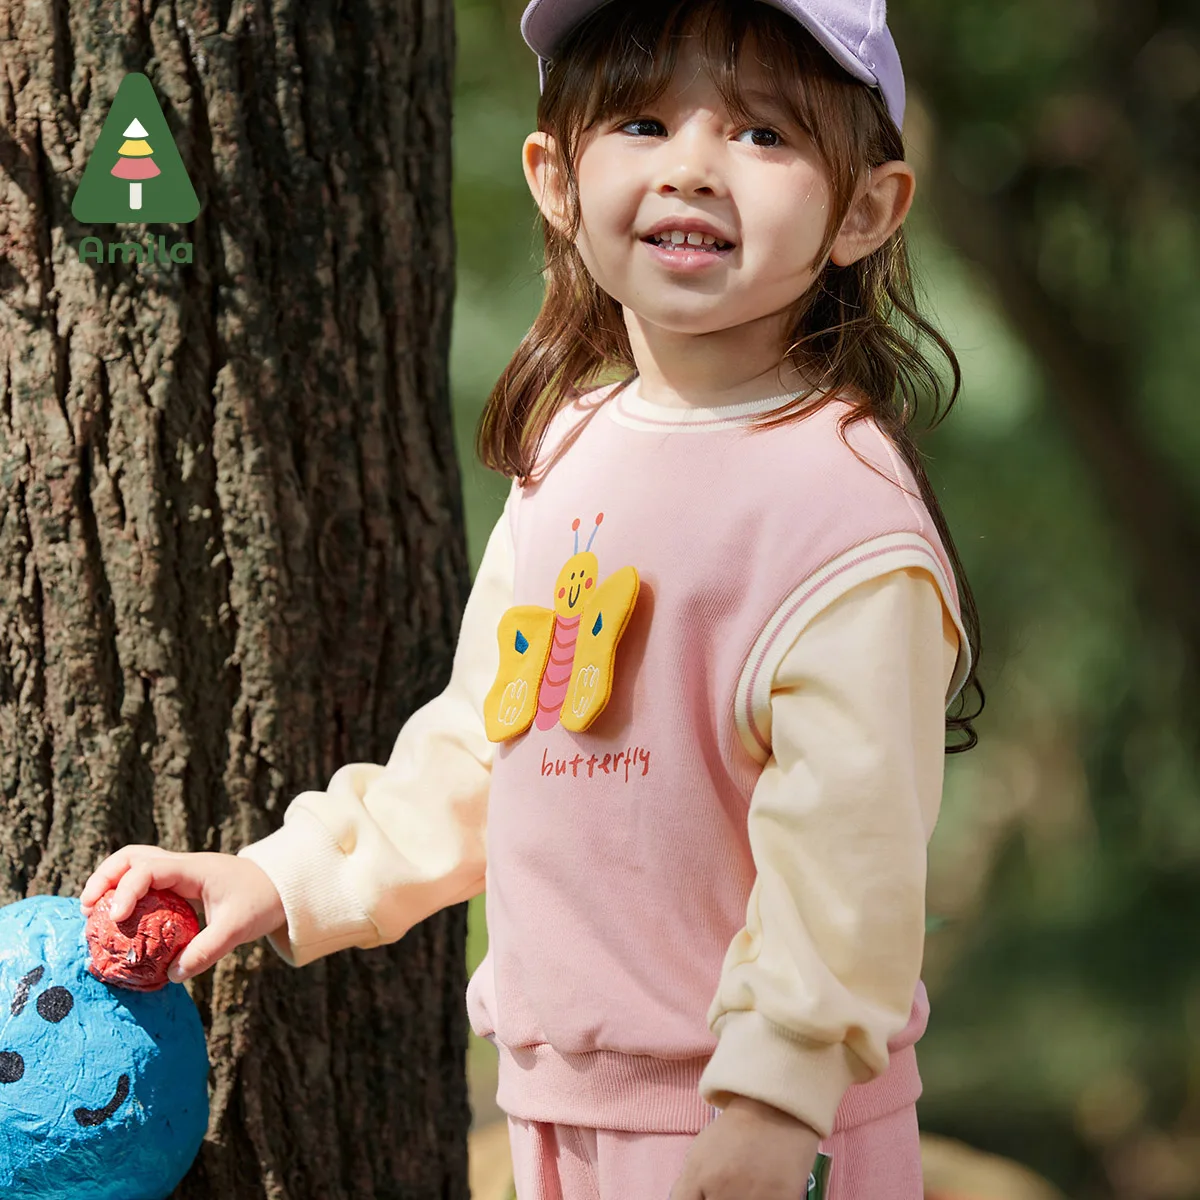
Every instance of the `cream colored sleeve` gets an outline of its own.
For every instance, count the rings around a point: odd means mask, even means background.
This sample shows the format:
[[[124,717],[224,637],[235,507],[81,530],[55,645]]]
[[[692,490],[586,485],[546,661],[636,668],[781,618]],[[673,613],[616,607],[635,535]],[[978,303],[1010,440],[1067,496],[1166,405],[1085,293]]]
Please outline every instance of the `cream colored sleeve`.
[[[744,1095],[781,1108],[827,1137],[846,1088],[884,1072],[888,1063],[887,1042],[907,1025],[923,959],[927,844],[940,810],[944,767],[946,693],[956,662],[959,635],[929,572],[908,566],[858,583],[816,615],[795,640],[776,672],[770,700],[771,753],[753,793],[747,820],[757,876],[749,897],[746,924],[730,944],[707,1020],[719,1043],[699,1082],[703,1099],[723,1109],[732,1095]]]
[[[485,890],[485,828],[493,745],[486,736],[481,705],[499,666],[497,628],[501,615],[513,602],[513,546],[509,518],[513,492],[490,537],[465,608],[449,683],[444,691],[414,713],[402,727],[386,766],[362,762],[344,766],[332,776],[327,791],[304,791],[289,804],[281,829],[239,852],[263,868],[280,893],[288,921],[268,939],[283,959],[298,967],[345,947],[367,948],[395,941],[429,915]]]

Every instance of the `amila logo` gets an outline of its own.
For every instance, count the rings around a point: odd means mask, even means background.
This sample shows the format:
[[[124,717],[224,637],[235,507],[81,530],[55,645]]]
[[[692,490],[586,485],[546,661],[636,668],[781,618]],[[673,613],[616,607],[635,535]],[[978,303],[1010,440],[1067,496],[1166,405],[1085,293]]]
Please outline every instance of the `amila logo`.
[[[149,79],[142,73],[129,73],[121,83],[87,164],[72,204],[74,218],[85,224],[162,223],[191,223],[199,213],[200,205]],[[145,247],[133,241],[107,244],[107,262],[114,262],[119,252],[123,261],[192,262],[192,243],[180,241],[168,249],[161,234],[156,243],[151,238]],[[99,237],[84,237],[79,246],[79,261],[105,261],[104,244]]]

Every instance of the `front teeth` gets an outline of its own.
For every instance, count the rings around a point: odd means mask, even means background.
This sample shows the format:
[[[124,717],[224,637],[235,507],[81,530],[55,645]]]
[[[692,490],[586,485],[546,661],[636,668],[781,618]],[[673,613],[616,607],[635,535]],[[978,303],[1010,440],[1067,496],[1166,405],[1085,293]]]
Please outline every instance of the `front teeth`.
[[[661,245],[682,245],[686,243],[692,246],[712,246],[716,244],[717,240],[714,236],[700,233],[695,231],[686,233],[682,231],[677,230],[655,234],[655,240]]]

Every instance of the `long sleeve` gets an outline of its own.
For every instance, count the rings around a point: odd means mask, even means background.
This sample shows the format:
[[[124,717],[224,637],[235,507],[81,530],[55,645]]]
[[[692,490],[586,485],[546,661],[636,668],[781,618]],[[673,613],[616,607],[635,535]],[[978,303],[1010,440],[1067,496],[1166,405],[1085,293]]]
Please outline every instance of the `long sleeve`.
[[[481,893],[485,885],[485,826],[493,747],[485,732],[481,705],[498,668],[497,624],[513,598],[513,546],[509,518],[510,498],[490,537],[465,608],[450,679],[444,691],[413,714],[401,729],[387,764],[353,763],[334,773],[327,790],[302,792],[288,806],[281,829],[239,852],[263,868],[280,893],[288,921],[268,939],[282,958],[298,967],[345,947],[366,948],[395,941],[432,913]]]
[[[736,1093],[774,1105],[828,1136],[845,1089],[882,1073],[888,1065],[888,1041],[907,1025],[923,958],[927,845],[939,812],[943,785],[946,695],[958,652],[958,634],[931,575],[918,568],[902,568],[859,582],[817,615],[798,636],[776,670],[770,700],[771,755],[752,794],[747,826],[757,874],[748,902],[746,922],[728,948],[707,1020],[719,1043],[700,1081],[701,1096],[720,1108]]]

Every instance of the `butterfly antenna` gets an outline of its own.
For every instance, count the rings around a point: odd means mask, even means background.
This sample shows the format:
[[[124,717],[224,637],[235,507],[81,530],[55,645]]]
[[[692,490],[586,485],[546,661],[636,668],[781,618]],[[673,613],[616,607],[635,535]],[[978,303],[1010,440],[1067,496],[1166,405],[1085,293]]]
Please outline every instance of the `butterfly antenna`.
[[[595,522],[595,526],[589,539],[586,548],[589,552],[600,525],[603,520],[604,514],[602,512],[597,515]]]
[[[571,525],[574,532],[574,554],[579,554],[578,543],[578,531],[581,523],[579,518],[576,518]]]

